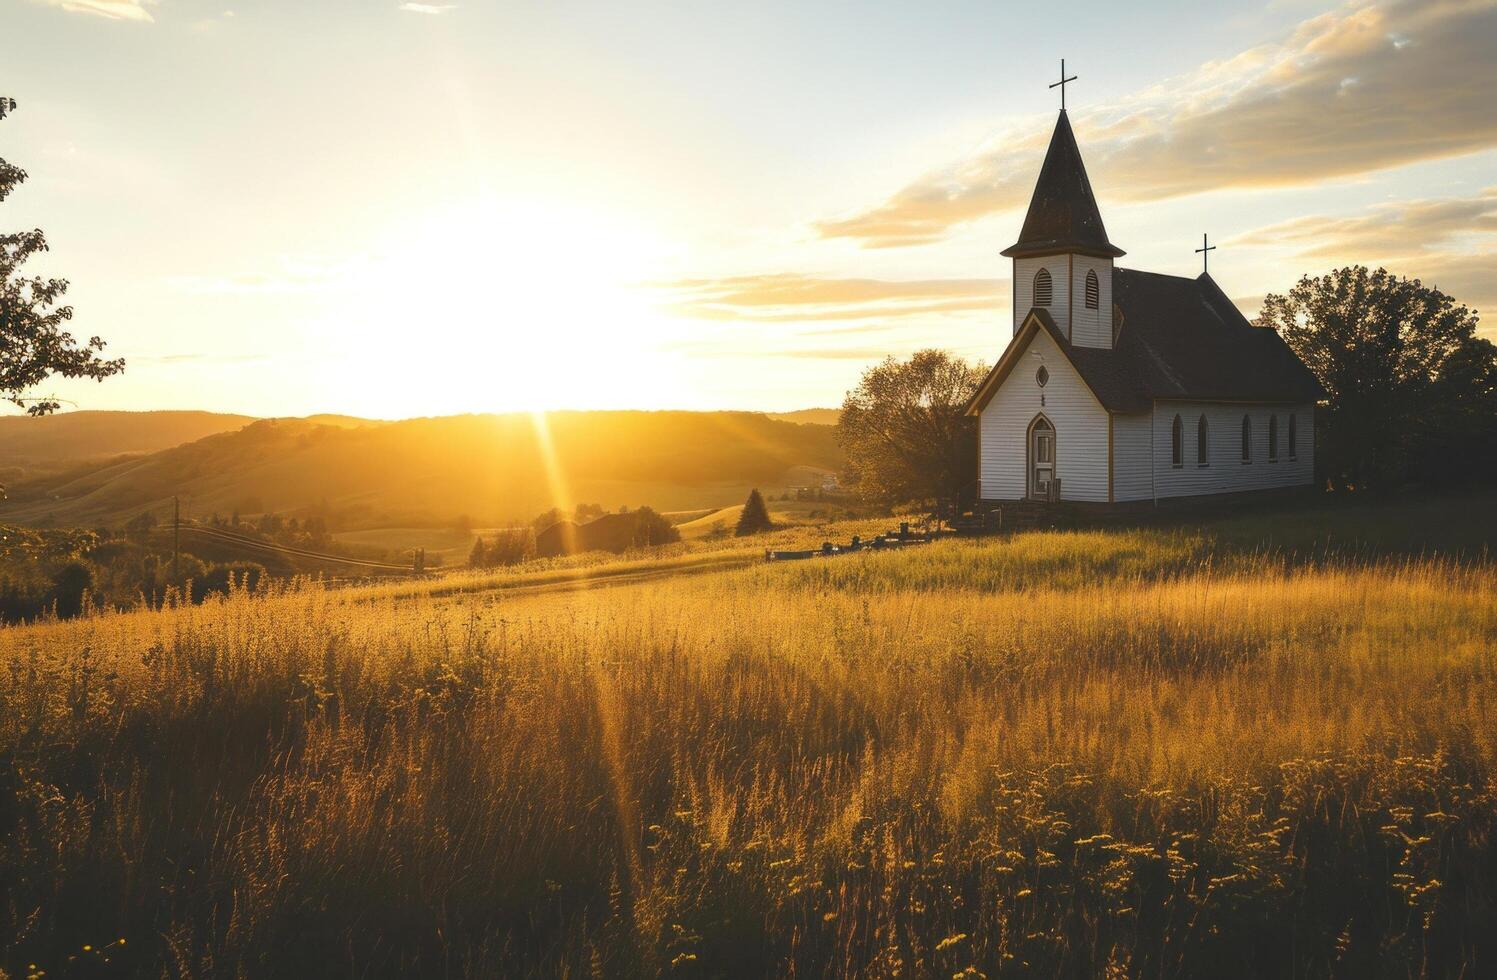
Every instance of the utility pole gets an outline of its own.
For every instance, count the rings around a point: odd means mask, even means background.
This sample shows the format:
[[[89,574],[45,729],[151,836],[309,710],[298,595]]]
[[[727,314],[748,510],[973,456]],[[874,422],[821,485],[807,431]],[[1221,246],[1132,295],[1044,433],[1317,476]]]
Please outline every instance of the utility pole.
[[[173,582],[178,581],[179,577],[180,531],[180,502],[179,497],[174,495],[173,548]]]

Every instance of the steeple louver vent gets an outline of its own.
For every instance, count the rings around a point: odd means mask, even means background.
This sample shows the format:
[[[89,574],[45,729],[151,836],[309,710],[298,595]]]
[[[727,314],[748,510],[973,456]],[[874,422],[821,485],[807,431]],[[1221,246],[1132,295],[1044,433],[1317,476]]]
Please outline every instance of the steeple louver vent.
[[[1051,275],[1046,268],[1041,268],[1036,272],[1034,282],[1034,305],[1040,307],[1048,307],[1052,305],[1053,299],[1053,284]]]

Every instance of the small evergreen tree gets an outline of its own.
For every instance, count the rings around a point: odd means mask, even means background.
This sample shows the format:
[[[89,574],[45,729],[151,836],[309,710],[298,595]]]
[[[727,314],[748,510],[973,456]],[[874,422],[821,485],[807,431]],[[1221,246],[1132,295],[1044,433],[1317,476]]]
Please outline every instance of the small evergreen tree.
[[[485,544],[482,537],[476,537],[470,554],[468,563],[470,567],[479,568],[486,566],[488,557]]]
[[[736,536],[747,536],[770,530],[774,528],[764,498],[756,487],[751,492],[745,504],[736,528]]]

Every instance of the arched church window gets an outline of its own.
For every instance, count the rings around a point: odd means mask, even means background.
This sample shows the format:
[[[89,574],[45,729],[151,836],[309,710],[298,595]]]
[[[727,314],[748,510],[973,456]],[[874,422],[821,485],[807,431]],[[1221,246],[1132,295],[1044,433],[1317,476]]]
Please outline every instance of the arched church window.
[[[1036,373],[1036,381],[1038,385],[1043,388],[1047,383],[1049,379],[1049,372],[1045,366],[1041,364]]]
[[[1244,415],[1242,420],[1241,429],[1241,461],[1246,464],[1251,462],[1251,447],[1252,437],[1250,416]]]
[[[1044,267],[1036,272],[1034,279],[1034,306],[1049,307],[1053,300],[1053,286],[1051,274]]]
[[[1095,270],[1088,270],[1085,281],[1085,305],[1087,309],[1099,309],[1099,281]]]
[[[1209,462],[1209,438],[1207,417],[1203,414],[1198,418],[1197,429],[1197,466],[1207,466]]]
[[[1173,419],[1172,428],[1172,465],[1177,468],[1183,466],[1183,424],[1181,416],[1177,414]]]

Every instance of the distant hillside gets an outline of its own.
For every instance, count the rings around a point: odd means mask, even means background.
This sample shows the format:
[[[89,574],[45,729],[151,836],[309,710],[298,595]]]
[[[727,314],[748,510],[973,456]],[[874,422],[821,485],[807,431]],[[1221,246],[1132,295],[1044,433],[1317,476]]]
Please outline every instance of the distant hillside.
[[[11,484],[10,499],[0,504],[0,522],[116,525],[150,508],[164,514],[173,494],[181,494],[186,515],[275,512],[322,513],[343,529],[430,525],[465,517],[476,524],[501,524],[530,517],[554,505],[598,503],[609,509],[647,504],[664,511],[711,507],[741,500],[752,486],[770,489],[788,486],[807,471],[839,469],[842,460],[830,427],[777,421],[756,413],[622,412],[562,412],[549,414],[543,430],[529,414],[443,417],[345,427],[300,420],[265,420],[142,457],[115,460]]]
[[[191,442],[221,432],[236,430],[255,420],[248,416],[195,411],[160,411],[138,412],[104,411],[76,411],[35,418],[23,415],[0,417],[0,473],[9,473],[10,479],[77,463],[136,453],[150,453]]]
[[[783,413],[768,413],[768,418],[795,423],[805,423],[834,426],[840,421],[841,409],[831,408],[810,408]]]

